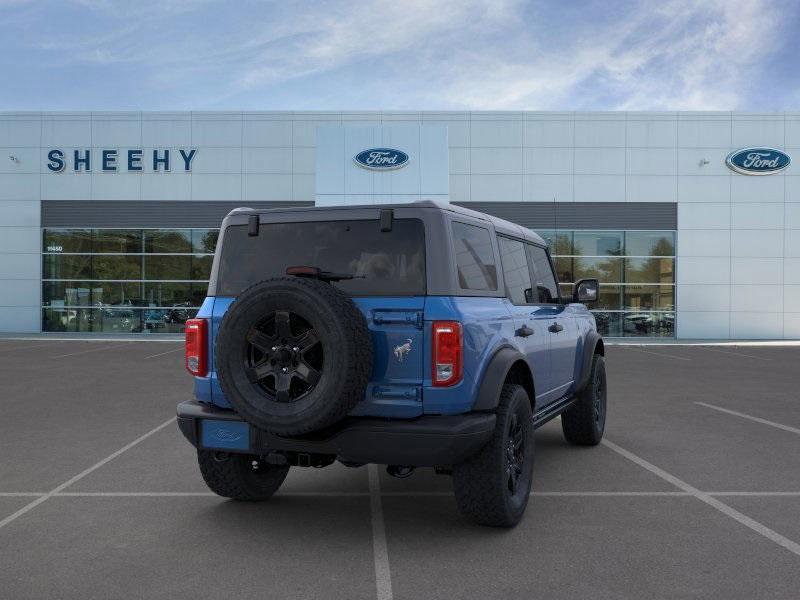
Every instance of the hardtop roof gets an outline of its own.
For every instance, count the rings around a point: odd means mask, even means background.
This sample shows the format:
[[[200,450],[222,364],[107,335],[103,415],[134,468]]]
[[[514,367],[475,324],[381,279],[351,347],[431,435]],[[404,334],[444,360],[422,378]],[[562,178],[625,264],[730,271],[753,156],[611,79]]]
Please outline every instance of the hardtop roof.
[[[419,208],[440,210],[471,217],[491,223],[497,233],[526,238],[541,245],[546,246],[546,242],[535,232],[518,224],[484,213],[478,212],[465,207],[437,200],[428,199],[407,203],[396,203],[361,205],[313,206],[306,206],[275,208],[253,208],[243,207],[232,210],[228,215],[256,214],[299,213],[329,211],[397,208],[398,209]]]

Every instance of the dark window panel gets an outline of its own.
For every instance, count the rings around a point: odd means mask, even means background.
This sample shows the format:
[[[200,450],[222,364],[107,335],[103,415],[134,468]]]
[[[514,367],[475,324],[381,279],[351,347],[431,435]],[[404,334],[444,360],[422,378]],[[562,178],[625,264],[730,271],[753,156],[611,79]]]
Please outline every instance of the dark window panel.
[[[574,283],[573,260],[571,257],[560,257],[556,256],[554,259],[555,264],[556,274],[560,283]]]
[[[187,229],[163,229],[159,230],[144,230],[144,248],[146,253],[192,253],[192,243],[191,230]]]
[[[454,247],[456,256],[458,278],[460,287],[469,290],[497,290],[497,276],[493,250],[488,229],[476,226],[454,222],[452,226]]]
[[[643,312],[629,312],[623,314],[623,337],[674,337],[675,313]]]
[[[164,282],[162,283],[145,283],[145,299],[150,306],[169,307],[176,305],[200,306],[193,300],[192,284],[188,283],[170,282]]]
[[[528,253],[529,263],[531,265],[534,278],[533,286],[536,291],[537,297],[539,303],[550,303],[557,302],[559,297],[559,290],[548,255],[544,249],[527,243],[526,248]]]
[[[88,255],[43,255],[43,277],[46,279],[92,279],[92,257]]]
[[[606,283],[622,283],[622,258],[574,258],[574,281],[587,278],[594,278],[599,280],[601,284]]]
[[[641,232],[625,232],[625,254],[628,256],[675,256],[675,233],[670,231],[643,231]]]
[[[525,246],[522,242],[498,236],[498,243],[500,248],[501,260],[508,297],[515,304],[519,305],[529,303],[532,299],[532,287]],[[526,290],[528,295],[526,298]]]
[[[92,231],[89,229],[45,229],[43,235],[43,252],[85,253],[92,252]]]
[[[674,310],[674,286],[660,285],[629,285],[624,287],[625,297],[624,306],[626,310],[663,310],[670,311]]]
[[[142,253],[142,230],[136,230],[97,229],[93,231],[93,244],[92,251],[96,253]]]
[[[669,284],[674,283],[674,258],[639,258],[637,259],[625,259],[625,283],[656,283]]]
[[[95,255],[92,259],[92,279],[105,280],[138,280],[142,279],[142,255]]]
[[[191,280],[209,280],[210,278],[213,261],[213,256],[199,256],[195,255],[191,257]]]
[[[200,229],[191,231],[192,249],[193,253],[212,254],[214,253],[218,237],[219,231],[218,229]]]
[[[124,283],[120,282],[99,282],[95,281],[87,282],[60,281],[56,282],[43,282],[42,304],[53,307],[62,306],[125,305],[136,306],[142,304],[141,284],[137,282]]]
[[[622,313],[606,312],[594,312],[598,333],[604,337],[622,337],[622,329],[621,325],[622,319]]]
[[[156,255],[154,256],[145,256],[144,264],[145,270],[145,279],[152,280],[191,280],[191,256],[182,256]]]
[[[602,231],[598,232],[588,231],[577,231],[574,233],[573,250],[573,254],[577,256],[621,256],[623,245],[623,232],[616,232]]]

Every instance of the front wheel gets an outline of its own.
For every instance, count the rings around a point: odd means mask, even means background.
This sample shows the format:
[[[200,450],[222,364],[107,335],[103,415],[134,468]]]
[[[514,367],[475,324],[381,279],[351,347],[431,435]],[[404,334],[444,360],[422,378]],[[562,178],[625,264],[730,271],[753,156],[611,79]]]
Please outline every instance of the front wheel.
[[[497,419],[494,434],[488,443],[474,456],[453,468],[454,493],[460,512],[479,524],[498,527],[513,527],[519,522],[523,515],[529,499],[532,483],[534,439],[531,407],[529,398],[523,386],[510,384],[503,387],[496,415]]]
[[[599,444],[603,436],[606,417],[606,408],[607,388],[604,358],[600,355],[594,354],[589,381],[574,404],[561,415],[562,430],[566,440],[573,444],[580,445],[595,445]]]
[[[221,496],[243,501],[259,501],[268,499],[278,490],[289,472],[289,465],[271,465],[258,456],[241,454],[236,454],[207,450],[198,450],[198,462],[202,476],[211,491]]]

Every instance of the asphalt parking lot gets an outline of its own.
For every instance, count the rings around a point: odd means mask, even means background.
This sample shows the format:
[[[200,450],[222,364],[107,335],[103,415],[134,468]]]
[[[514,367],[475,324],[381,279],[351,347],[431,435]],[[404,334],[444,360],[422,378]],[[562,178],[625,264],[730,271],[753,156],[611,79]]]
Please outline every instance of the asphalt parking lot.
[[[178,342],[13,340],[0,340],[2,417],[0,424],[0,598],[339,598],[343,599],[500,598],[720,598],[798,598],[800,587],[800,400],[797,389],[800,348],[657,346],[608,347],[609,409],[605,444],[590,449],[566,445],[557,420],[537,431],[534,494],[523,522],[511,531],[473,526],[458,515],[447,478],[422,469],[406,480],[391,479],[380,467],[293,469],[277,497],[260,504],[235,503],[211,495],[200,478],[193,452],[172,421],[176,404],[190,394],[190,381],[182,366],[182,345]]]

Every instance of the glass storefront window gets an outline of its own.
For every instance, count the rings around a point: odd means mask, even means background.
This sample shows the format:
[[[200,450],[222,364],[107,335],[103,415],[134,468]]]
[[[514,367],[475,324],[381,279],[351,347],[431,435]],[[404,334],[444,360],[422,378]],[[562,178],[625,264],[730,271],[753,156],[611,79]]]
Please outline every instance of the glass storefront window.
[[[602,283],[622,283],[622,259],[618,258],[589,258],[577,257],[573,259],[574,277],[574,281],[587,278],[596,278]]]
[[[42,264],[42,327],[44,331],[89,332],[154,332],[181,333],[186,320],[195,316],[206,295],[218,229],[68,229],[43,229],[42,244],[43,257]]]
[[[109,229],[107,230],[94,230],[93,239],[92,252],[97,253],[142,253],[142,230],[117,230]]]
[[[631,336],[668,337],[674,336],[675,306],[675,231],[588,231],[546,230],[538,232],[549,245],[552,253],[563,297],[571,297],[574,282],[584,278],[597,278],[600,282],[600,298],[590,307],[595,316],[600,334],[611,337]]]
[[[577,256],[622,256],[622,248],[623,232],[618,232],[600,231],[596,232],[586,231],[577,231],[574,233],[573,254]]]
[[[625,254],[628,256],[675,256],[675,236],[674,232],[659,232],[637,231],[637,232],[625,232]]]
[[[145,247],[144,252],[149,253],[192,253],[192,235],[191,230],[177,229],[163,229],[161,230],[146,230],[144,235]]]
[[[66,253],[88,253],[92,251],[92,229],[47,229],[43,238],[43,252]]]
[[[670,284],[674,283],[674,258],[630,258],[625,260],[625,281],[629,283],[651,283]]]

